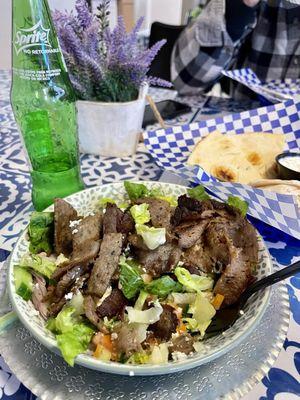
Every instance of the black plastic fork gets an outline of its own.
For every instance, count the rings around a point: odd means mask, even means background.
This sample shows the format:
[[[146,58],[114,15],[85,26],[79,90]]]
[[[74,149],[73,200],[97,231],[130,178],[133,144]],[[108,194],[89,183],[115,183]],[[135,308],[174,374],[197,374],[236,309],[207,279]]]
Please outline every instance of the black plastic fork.
[[[248,287],[243,293],[240,298],[238,302],[230,306],[223,309],[218,310],[211,323],[207,329],[205,335],[205,339],[216,335],[226,330],[232,326],[238,318],[243,312],[243,308],[248,300],[252,295],[258,291],[266,288],[295,274],[300,271],[300,260],[274,273],[255,282]]]

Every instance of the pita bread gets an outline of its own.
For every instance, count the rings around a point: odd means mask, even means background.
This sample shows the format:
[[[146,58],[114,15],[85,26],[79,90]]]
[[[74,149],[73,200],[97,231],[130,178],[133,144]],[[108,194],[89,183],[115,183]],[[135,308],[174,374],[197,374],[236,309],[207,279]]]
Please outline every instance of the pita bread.
[[[292,195],[297,197],[298,206],[300,207],[300,182],[296,180],[291,180],[269,179],[262,179],[262,180],[251,182],[250,183],[251,186],[265,190],[273,191],[273,192]]]
[[[206,171],[220,180],[245,183],[265,178],[276,177],[275,159],[276,155],[282,152],[284,147],[284,134],[256,133],[247,133],[236,135],[226,135],[216,131],[211,133],[206,137],[198,142],[188,160],[188,165],[199,165]]]

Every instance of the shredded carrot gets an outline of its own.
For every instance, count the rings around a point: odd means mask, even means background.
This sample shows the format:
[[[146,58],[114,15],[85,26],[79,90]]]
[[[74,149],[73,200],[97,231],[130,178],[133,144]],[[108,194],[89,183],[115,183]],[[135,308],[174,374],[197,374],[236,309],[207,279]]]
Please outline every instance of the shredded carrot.
[[[103,334],[101,342],[104,347],[111,352],[113,351],[113,344],[111,339],[111,335],[109,334],[107,335]]]
[[[182,333],[186,332],[186,326],[181,322],[177,327],[176,329],[177,333],[181,334]]]
[[[102,348],[103,346],[101,344],[97,344],[95,351],[93,352],[93,356],[97,358],[99,358],[101,354]]]
[[[216,310],[219,310],[221,306],[224,299],[224,296],[220,294],[216,294],[216,295],[212,301],[211,303]]]

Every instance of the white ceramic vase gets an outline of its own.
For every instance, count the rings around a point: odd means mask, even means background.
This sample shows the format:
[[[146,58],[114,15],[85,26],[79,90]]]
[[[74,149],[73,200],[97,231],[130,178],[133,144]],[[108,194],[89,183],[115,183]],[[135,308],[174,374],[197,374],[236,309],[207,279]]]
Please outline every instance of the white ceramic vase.
[[[77,101],[78,123],[78,131],[80,147],[80,152],[104,156],[125,157],[135,154],[137,145],[141,131],[145,107],[145,97],[148,91],[148,84],[143,84],[140,89],[138,99],[133,101],[121,103],[110,103],[91,101]]]

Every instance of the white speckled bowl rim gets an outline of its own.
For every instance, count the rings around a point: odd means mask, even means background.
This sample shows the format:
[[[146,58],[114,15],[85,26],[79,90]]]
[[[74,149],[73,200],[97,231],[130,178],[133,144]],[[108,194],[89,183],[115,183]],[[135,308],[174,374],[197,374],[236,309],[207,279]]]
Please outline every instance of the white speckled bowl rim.
[[[122,364],[114,362],[103,362],[87,354],[82,354],[76,357],[75,363],[86,367],[92,369],[109,373],[124,375],[129,375],[148,376],[166,374],[182,371],[196,367],[209,362],[223,355],[238,345],[247,338],[257,326],[264,314],[269,303],[270,295],[270,287],[260,292],[260,303],[254,316],[247,321],[247,311],[245,308],[245,314],[239,318],[235,325],[225,332],[225,337],[232,336],[224,343],[214,348],[207,354],[198,353],[186,359],[161,365],[134,365]],[[19,307],[19,302],[25,302],[15,292],[14,281],[13,276],[14,256],[20,244],[25,238],[27,229],[25,229],[19,238],[11,254],[10,261],[8,267],[8,290],[13,309],[15,310],[21,322],[32,334],[36,339],[50,350],[60,355],[60,351],[57,347],[55,339],[43,335],[32,325],[31,320],[26,318]],[[75,206],[74,199],[77,195],[84,196],[93,190],[101,198],[101,192],[110,188],[123,191],[123,182],[120,182],[89,188],[64,198]],[[173,189],[178,192],[185,193],[186,187],[169,183],[145,181],[139,181],[138,183],[143,183],[148,187],[152,187],[166,189]],[[269,275],[273,270],[272,260],[261,236],[257,233],[258,237],[260,250],[264,252],[264,261],[266,264],[266,274],[261,276]],[[255,294],[248,302],[250,305],[256,301]],[[214,337],[204,342],[207,345],[218,337]],[[35,311],[32,305],[32,318],[35,318]],[[239,330],[234,329],[237,323],[241,325]],[[49,206],[45,211],[53,210],[53,206]],[[257,268],[259,272],[260,264]],[[109,197],[106,193],[105,197]]]

